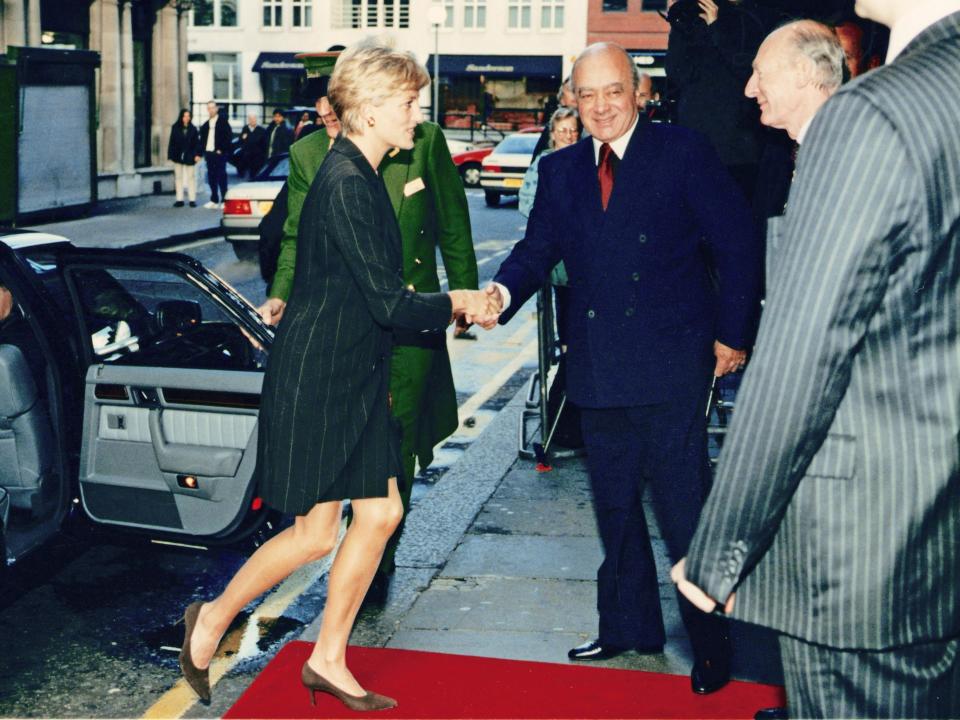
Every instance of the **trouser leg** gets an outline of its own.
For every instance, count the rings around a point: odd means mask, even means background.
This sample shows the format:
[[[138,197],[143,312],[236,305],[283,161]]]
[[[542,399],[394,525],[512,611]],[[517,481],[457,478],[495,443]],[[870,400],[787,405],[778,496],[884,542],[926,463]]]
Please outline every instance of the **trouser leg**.
[[[656,569],[642,505],[642,483],[640,459],[640,439],[624,409],[583,409],[581,421],[597,523],[604,551],[604,559],[597,573],[599,636],[602,643],[623,648],[639,646],[650,647],[664,644],[665,638]]]
[[[711,479],[707,448],[706,418],[704,414],[708,393],[705,381],[702,386],[662,404],[631,409],[631,414],[643,440],[642,466],[651,488],[653,507],[672,564],[685,556],[697,525],[702,507],[708,493]],[[730,654],[727,625],[725,619],[699,611],[682,594],[677,593],[680,613],[692,645],[696,660],[726,660]]]
[[[804,718],[960,718],[960,639],[922,643],[880,651],[840,650],[781,635],[780,642],[789,713],[792,720]]]
[[[187,196],[190,202],[195,202],[196,200],[197,189],[196,184],[196,167],[195,163],[190,165],[184,165],[185,184],[187,192]]]
[[[174,163],[175,196],[177,202],[183,202],[184,192],[185,165],[181,163]]]

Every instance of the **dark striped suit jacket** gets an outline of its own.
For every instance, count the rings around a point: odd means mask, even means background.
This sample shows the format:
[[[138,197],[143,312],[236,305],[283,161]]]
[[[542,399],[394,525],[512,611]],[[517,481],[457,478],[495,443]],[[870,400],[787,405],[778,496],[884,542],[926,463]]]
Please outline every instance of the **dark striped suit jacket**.
[[[687,576],[716,599],[738,590],[734,616],[835,648],[877,649],[960,634],[960,161],[960,12],[927,29],[892,63],[846,85],[818,112],[802,148],[786,216],[770,230],[771,277],[756,351],[745,378],[716,479],[689,552]]]
[[[319,500],[386,496],[388,477],[399,474],[399,429],[387,406],[394,327],[412,330],[442,330],[450,321],[451,303],[446,293],[416,293],[403,288],[401,235],[384,183],[353,143],[346,137],[339,139],[327,155],[306,196],[301,217],[293,288],[272,348],[262,394],[258,444],[259,494],[269,505],[284,512],[304,514]]]

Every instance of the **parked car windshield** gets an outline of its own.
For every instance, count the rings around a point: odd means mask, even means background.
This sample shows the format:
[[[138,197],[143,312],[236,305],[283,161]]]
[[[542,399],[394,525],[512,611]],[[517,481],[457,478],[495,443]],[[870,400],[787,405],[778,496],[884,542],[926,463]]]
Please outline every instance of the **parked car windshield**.
[[[532,133],[524,133],[510,136],[498,144],[494,152],[496,154],[532,154],[539,139],[539,135]]]
[[[286,154],[282,154],[268,160],[267,164],[258,174],[255,178],[256,181],[285,181],[289,174],[289,156]]]

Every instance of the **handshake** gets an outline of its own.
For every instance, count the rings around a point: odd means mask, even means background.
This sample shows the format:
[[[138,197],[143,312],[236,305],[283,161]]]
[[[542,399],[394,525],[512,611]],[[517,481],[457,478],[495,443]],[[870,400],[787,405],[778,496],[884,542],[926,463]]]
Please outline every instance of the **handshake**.
[[[500,314],[503,310],[503,298],[498,286],[491,283],[485,290],[453,290],[449,292],[453,313],[453,320],[457,321],[458,326],[477,324],[487,330],[491,329],[497,324]]]

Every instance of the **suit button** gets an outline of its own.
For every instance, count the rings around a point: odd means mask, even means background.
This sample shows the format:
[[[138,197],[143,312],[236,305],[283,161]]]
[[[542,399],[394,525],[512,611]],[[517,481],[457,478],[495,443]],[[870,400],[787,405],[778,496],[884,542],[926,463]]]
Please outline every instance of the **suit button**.
[[[596,313],[593,309],[589,309],[587,312],[587,317],[592,319],[593,318],[594,318]]]
[[[632,278],[634,282],[639,281],[640,277],[640,275],[637,271],[632,274]]]
[[[625,310],[625,314],[628,318],[629,317],[633,316],[634,312],[634,308],[628,308]]]
[[[647,236],[644,234],[640,234],[639,238],[639,242],[641,243],[645,243],[647,240]]]

